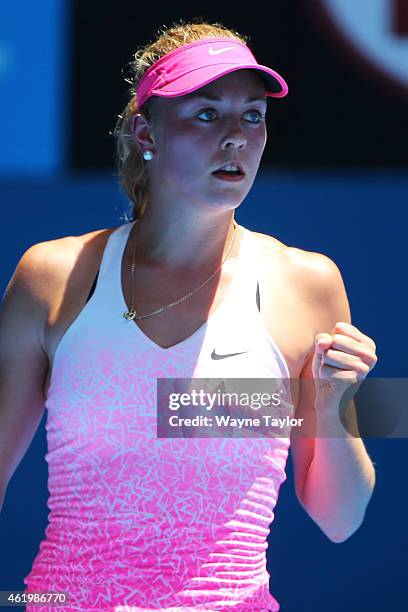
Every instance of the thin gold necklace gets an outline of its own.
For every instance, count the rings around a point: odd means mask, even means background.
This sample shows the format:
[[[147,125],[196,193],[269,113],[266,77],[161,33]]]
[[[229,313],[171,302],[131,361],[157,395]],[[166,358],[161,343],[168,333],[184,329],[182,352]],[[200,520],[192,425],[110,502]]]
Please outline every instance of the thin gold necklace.
[[[138,320],[152,316],[178,304],[187,299],[210,281],[220,269],[228,257],[236,236],[237,225],[234,219],[233,221],[234,227],[234,231],[232,239],[228,248],[226,254],[221,263],[211,275],[210,277],[197,287],[182,297],[175,301],[161,307],[148,314],[138,315],[134,307],[134,278],[135,260],[136,240],[134,244],[132,259],[131,274],[132,287],[131,294],[131,308],[122,314],[126,320],[131,320],[135,319]]]

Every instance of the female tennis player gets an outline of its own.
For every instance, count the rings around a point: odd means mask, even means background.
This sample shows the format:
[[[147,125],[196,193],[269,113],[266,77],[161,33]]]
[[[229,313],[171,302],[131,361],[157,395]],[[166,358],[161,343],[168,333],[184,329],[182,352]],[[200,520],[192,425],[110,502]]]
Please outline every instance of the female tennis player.
[[[281,607],[270,591],[266,559],[267,539],[291,444],[297,498],[304,509],[332,542],[343,542],[361,526],[374,486],[375,472],[356,427],[354,403],[342,406],[343,393],[364,378],[377,362],[375,342],[352,323],[342,276],[329,257],[283,244],[277,238],[252,231],[235,222],[234,215],[253,185],[266,142],[265,116],[268,98],[284,97],[289,90],[284,79],[272,68],[258,64],[244,37],[220,25],[194,22],[163,29],[155,41],[135,54],[130,98],[116,128],[122,182],[134,206],[132,221],[118,227],[36,244],[23,253],[2,302],[0,325],[1,426],[0,479],[3,494],[47,407],[49,524],[26,582],[25,596],[51,592],[53,601],[26,609],[172,611],[202,610],[277,611]],[[276,436],[256,434],[255,418],[246,436],[232,435],[220,421],[201,420],[198,430],[172,405],[174,436],[157,436],[159,379],[196,379],[292,379],[290,424],[301,424]],[[210,406],[204,403],[199,412],[210,417]],[[295,435],[305,424],[309,435]],[[269,202],[275,215],[280,204]],[[63,594],[70,600],[59,606]]]

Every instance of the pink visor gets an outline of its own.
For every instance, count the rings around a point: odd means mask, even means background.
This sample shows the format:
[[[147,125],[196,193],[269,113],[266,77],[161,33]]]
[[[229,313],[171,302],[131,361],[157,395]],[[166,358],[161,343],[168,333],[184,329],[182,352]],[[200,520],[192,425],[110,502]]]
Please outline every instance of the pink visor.
[[[242,69],[255,69],[263,79],[267,88],[266,96],[281,98],[287,95],[288,87],[285,81],[277,72],[265,66],[258,64],[254,56],[248,47],[237,40],[227,37],[201,39],[178,48],[157,60],[144,74],[139,83],[137,90],[137,103],[139,110],[151,96],[170,97],[175,97],[190,93],[227,74]]]

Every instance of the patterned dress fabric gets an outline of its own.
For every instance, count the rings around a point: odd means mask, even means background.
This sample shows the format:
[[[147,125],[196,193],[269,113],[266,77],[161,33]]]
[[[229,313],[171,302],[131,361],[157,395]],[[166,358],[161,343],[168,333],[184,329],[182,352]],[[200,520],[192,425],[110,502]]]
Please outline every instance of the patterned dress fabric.
[[[268,588],[270,575],[266,568],[267,539],[281,483],[286,479],[285,469],[290,443],[290,428],[280,437],[157,437],[157,378],[274,378],[288,382],[290,374],[284,358],[267,329],[255,302],[259,248],[253,232],[239,225],[242,238],[232,282],[223,303],[193,335],[172,347],[162,348],[144,334],[135,322],[122,317],[127,308],[121,287],[121,262],[133,222],[120,225],[107,239],[95,291],[63,337],[56,351],[46,405],[47,417],[48,525],[29,574],[24,579],[26,592],[69,593],[69,604],[26,606],[29,611],[109,610],[113,612],[196,611],[277,612],[281,607]],[[237,353],[228,358],[212,359],[213,350],[222,355]],[[293,406],[289,391],[289,414]]]

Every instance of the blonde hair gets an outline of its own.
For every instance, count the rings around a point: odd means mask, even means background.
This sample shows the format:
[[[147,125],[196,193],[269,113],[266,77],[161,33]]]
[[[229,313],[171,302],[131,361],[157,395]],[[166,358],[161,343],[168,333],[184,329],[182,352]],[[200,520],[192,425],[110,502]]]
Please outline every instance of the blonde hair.
[[[169,27],[163,27],[158,33],[156,40],[137,50],[129,64],[130,68],[130,75],[124,80],[130,84],[129,92],[129,101],[116,123],[113,134],[116,140],[116,170],[122,187],[132,204],[132,220],[139,218],[143,215],[148,201],[149,187],[149,179],[146,163],[143,158],[142,152],[133,135],[131,126],[133,115],[140,111],[151,121],[152,98],[146,101],[142,108],[138,108],[136,92],[139,81],[147,69],[164,55],[186,44],[205,38],[230,37],[247,45],[248,37],[240,34],[218,23],[208,23],[204,21],[195,20],[187,23],[182,21]]]

